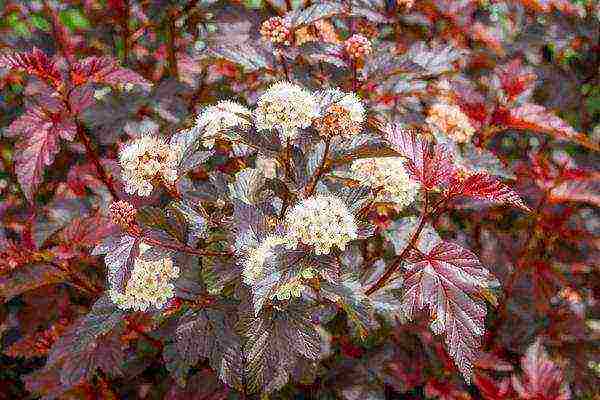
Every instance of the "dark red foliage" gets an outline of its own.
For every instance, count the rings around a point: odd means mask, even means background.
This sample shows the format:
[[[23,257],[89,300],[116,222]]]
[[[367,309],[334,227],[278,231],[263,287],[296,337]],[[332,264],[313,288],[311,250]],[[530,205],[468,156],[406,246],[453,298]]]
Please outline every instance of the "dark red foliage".
[[[149,1],[115,0],[55,1],[4,0],[0,18],[0,399],[155,399],[178,400],[279,399],[376,400],[394,399],[487,400],[599,400],[600,282],[600,3],[589,0],[499,0]],[[328,233],[309,231],[310,240],[259,247],[271,239],[291,238],[289,211],[315,193],[337,197],[354,222],[351,240],[320,255],[308,241],[333,237],[347,219],[331,222]],[[259,130],[257,107],[269,86],[287,80],[311,94],[292,119],[285,113],[300,100],[279,101],[268,105],[281,126]],[[351,170],[354,160],[400,156],[394,168],[378,172],[371,183]],[[243,105],[231,114],[223,104],[204,119],[198,116],[223,99]],[[177,276],[163,288],[149,266]],[[142,152],[134,143],[150,136],[156,141]],[[314,113],[310,125],[298,128],[302,113]],[[334,108],[327,131],[317,124]],[[355,99],[326,91],[333,88],[357,95]],[[385,192],[410,198],[406,206]]]

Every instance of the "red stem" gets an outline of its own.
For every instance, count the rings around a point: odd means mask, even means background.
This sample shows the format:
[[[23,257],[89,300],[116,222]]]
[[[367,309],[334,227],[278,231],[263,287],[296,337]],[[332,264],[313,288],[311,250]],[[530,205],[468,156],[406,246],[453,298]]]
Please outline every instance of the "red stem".
[[[385,285],[391,276],[397,271],[405,257],[406,257],[411,249],[413,249],[427,221],[429,216],[434,213],[428,213],[429,194],[426,191],[423,209],[418,226],[417,227],[411,236],[410,240],[402,251],[384,273],[365,293],[367,296],[370,295]]]
[[[141,238],[144,242],[168,249],[190,254],[201,256],[216,256],[229,257],[234,255],[229,252],[223,252],[202,250],[198,250],[188,246],[184,245],[180,245],[172,243],[164,243],[157,239],[149,237],[143,236]]]
[[[99,177],[105,185],[109,191],[114,200],[120,199],[115,188],[112,181],[112,178],[108,176],[97,155],[92,146],[91,142],[89,138],[85,133],[85,129],[80,121],[76,121],[77,127],[77,136],[84,146],[86,150],[86,154],[89,159],[91,159],[97,171]]]
[[[327,158],[330,147],[330,137],[325,140],[325,147],[324,151],[323,158],[321,162],[307,187],[305,192],[305,196],[308,197],[313,194],[317,184],[322,175],[326,169]]]

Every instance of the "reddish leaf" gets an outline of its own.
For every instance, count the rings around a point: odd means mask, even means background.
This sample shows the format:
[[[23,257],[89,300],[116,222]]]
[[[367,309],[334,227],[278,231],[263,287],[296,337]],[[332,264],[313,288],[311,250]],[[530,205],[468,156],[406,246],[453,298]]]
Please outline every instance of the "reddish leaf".
[[[521,102],[526,100],[532,95],[537,78],[537,76],[530,67],[523,66],[522,60],[517,58],[507,64],[497,66],[494,72],[491,83],[494,89],[503,94],[502,100],[506,103],[512,103],[516,101]]]
[[[111,85],[128,84],[136,84],[141,86],[146,89],[151,88],[151,83],[135,72],[126,68],[121,67],[117,60],[109,57],[88,57],[78,62],[73,68],[71,75],[72,80],[74,84],[78,85],[86,83],[98,83]]]
[[[0,277],[0,298],[6,301],[27,291],[32,290],[47,285],[62,282],[66,279],[66,274],[54,266],[46,264],[38,264],[25,267],[14,272],[9,277]]]
[[[566,400],[572,398],[568,385],[564,382],[562,370],[550,359],[542,344],[539,337],[528,349],[521,361],[523,375],[521,379],[515,375],[512,376],[512,382],[514,387],[521,399],[544,400]]]
[[[430,399],[447,400],[469,400],[472,398],[467,391],[458,387],[455,383],[447,381],[442,381],[435,379],[431,379],[426,384],[424,392],[426,397]]]
[[[408,130],[398,125],[392,125],[386,131],[387,139],[394,150],[407,159],[406,163],[406,167],[411,177],[422,184],[428,191],[435,187],[449,182],[456,172],[453,165],[453,158],[443,146],[433,144],[416,135],[414,131]]]
[[[17,144],[17,150],[15,158],[17,177],[27,199],[32,202],[37,187],[42,181],[42,177],[45,167],[50,166],[59,150],[58,139],[72,140],[77,130],[75,123],[65,115],[64,110],[59,109],[50,111],[46,111],[36,107],[28,108],[27,112],[12,123],[7,130],[8,136],[22,136],[25,140]]]
[[[449,352],[467,382],[471,380],[473,364],[477,357],[477,350],[480,346],[485,327],[486,306],[481,298],[482,294],[494,280],[493,276],[482,266],[474,253],[458,245],[447,242],[439,242],[427,255],[414,250],[409,256],[406,276],[404,283],[405,291],[402,297],[402,307],[408,319],[412,319],[415,313],[428,306],[432,320],[431,329],[437,334],[445,333]]]
[[[21,357],[28,358],[39,357],[47,355],[52,345],[65,330],[69,323],[69,321],[65,319],[61,319],[47,330],[40,332],[35,332],[24,337],[11,345],[5,353],[11,357]]]
[[[25,72],[31,75],[35,75],[41,79],[50,81],[56,86],[60,83],[61,75],[55,63],[47,57],[47,55],[36,47],[29,53],[8,53],[0,54],[0,68],[7,68]]]
[[[497,204],[508,204],[526,211],[531,211],[521,199],[520,196],[509,187],[501,182],[496,178],[485,173],[476,173],[465,178],[456,180],[448,189],[445,195],[449,198],[460,196],[470,197],[474,199],[488,201]]]
[[[600,173],[594,173],[592,174],[586,174],[582,176],[573,178],[563,182],[550,191],[549,199],[554,202],[570,202],[568,201],[585,202],[600,207]]]
[[[218,379],[212,371],[204,370],[193,375],[188,381],[184,388],[182,388],[174,384],[166,395],[166,400],[224,400],[228,398],[229,389],[218,381]]]
[[[51,368],[60,368],[60,382],[68,387],[75,386],[84,379],[89,379],[97,368],[101,368],[105,372],[112,375],[122,374],[120,366],[124,356],[120,339],[120,327],[122,326],[123,314],[106,296],[97,300],[88,314],[76,321],[54,345],[50,351],[47,361],[46,369]]]
[[[500,380],[497,382],[485,374],[481,373],[476,373],[474,377],[474,383],[485,400],[504,400],[514,398],[510,384],[510,380],[507,378]]]
[[[519,0],[523,5],[535,11],[540,12],[550,12],[554,9],[564,13],[581,17],[585,17],[585,9],[581,5],[575,4],[575,2],[571,0]]]
[[[502,124],[507,128],[523,130],[529,130],[548,134],[559,140],[569,140],[596,151],[600,151],[600,146],[590,141],[586,135],[577,132],[563,120],[542,106],[531,103],[526,103],[516,108],[509,110],[503,117]]]

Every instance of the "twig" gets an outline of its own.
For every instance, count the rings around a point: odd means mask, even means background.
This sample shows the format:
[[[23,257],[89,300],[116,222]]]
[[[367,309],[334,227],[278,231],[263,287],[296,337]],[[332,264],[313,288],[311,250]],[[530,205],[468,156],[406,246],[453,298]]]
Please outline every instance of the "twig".
[[[429,197],[427,191],[425,194],[425,199],[423,209],[419,223],[406,246],[384,273],[365,293],[367,296],[370,295],[385,285],[389,279],[398,269],[405,258],[416,243],[429,217],[428,209]]]
[[[201,256],[213,256],[230,257],[234,254],[230,252],[223,252],[204,250],[198,250],[191,247],[185,245],[181,245],[173,243],[166,243],[159,240],[151,237],[141,236],[141,240],[147,243],[168,249],[190,254]]]
[[[86,150],[86,154],[89,159],[91,159],[97,171],[98,175],[101,180],[105,185],[109,191],[114,200],[120,199],[111,179],[106,172],[93,148],[90,140],[85,131],[84,127],[80,121],[76,121],[77,129],[77,136],[79,140],[84,146]]]
[[[167,28],[168,32],[168,47],[167,49],[168,61],[171,74],[174,78],[178,79],[178,69],[176,55],[176,39],[175,41],[176,31],[175,21],[177,18],[177,14],[175,10],[170,10],[168,14]]]
[[[322,159],[320,165],[319,165],[305,191],[305,196],[308,197],[312,195],[320,178],[326,170],[327,158],[330,147],[330,143],[331,139],[329,137],[325,139],[325,147]]]

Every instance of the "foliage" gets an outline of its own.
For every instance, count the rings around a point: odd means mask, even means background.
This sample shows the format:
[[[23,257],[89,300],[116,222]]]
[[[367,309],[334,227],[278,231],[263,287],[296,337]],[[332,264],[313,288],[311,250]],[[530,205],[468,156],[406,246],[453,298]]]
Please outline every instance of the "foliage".
[[[87,399],[147,398],[184,399],[383,399],[406,398],[472,399],[594,399],[598,397],[600,311],[598,297],[600,176],[598,157],[600,146],[600,2],[593,0],[436,0],[262,1],[0,0],[0,217],[0,398]]]

